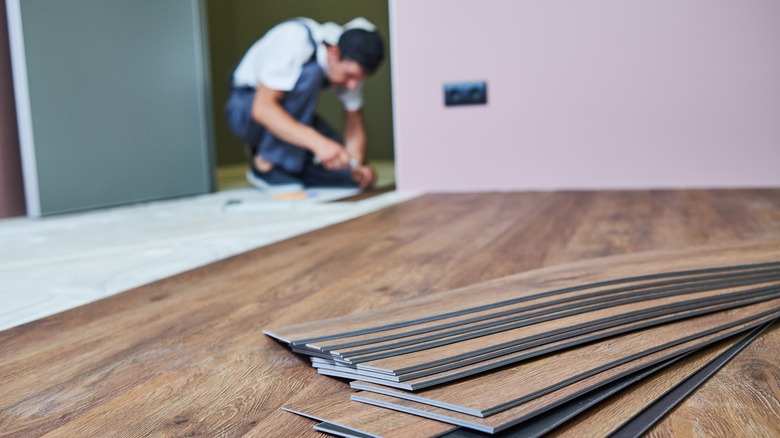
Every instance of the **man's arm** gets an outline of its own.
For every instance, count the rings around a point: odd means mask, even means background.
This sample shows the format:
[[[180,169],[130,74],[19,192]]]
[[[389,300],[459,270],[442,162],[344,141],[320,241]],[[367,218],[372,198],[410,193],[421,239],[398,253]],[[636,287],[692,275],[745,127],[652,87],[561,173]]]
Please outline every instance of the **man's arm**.
[[[365,189],[374,184],[376,176],[373,167],[364,164],[366,145],[366,132],[361,110],[355,111],[345,111],[345,130],[345,143],[346,149],[350,156],[359,162],[359,166],[353,169],[353,177],[359,183],[361,188]]]
[[[339,169],[347,167],[349,163],[349,155],[338,143],[322,135],[314,129],[301,123],[292,117],[282,106],[280,102],[285,95],[285,91],[273,90],[259,83],[252,104],[252,117],[259,123],[280,139],[292,144],[309,150],[319,158],[325,168],[330,169]]]
[[[344,123],[345,143],[346,149],[350,156],[362,164],[364,162],[366,145],[366,132],[361,110],[355,111],[345,111]]]

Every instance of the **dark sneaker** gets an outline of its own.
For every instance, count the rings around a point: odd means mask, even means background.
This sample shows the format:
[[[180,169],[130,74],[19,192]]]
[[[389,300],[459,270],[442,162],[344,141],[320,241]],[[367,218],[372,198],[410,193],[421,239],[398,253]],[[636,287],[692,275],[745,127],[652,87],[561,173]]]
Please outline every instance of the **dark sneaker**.
[[[256,169],[252,166],[247,172],[247,180],[255,187],[265,192],[273,194],[295,192],[304,190],[304,185],[300,180],[279,169],[273,168],[267,172],[262,172]]]

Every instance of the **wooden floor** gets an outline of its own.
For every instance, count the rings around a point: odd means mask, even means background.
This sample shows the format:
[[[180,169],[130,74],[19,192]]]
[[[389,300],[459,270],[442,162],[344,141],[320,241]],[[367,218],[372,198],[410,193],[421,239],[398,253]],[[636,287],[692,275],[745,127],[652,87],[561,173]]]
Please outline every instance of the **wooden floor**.
[[[279,409],[284,404],[331,394],[347,386],[346,382],[317,375],[308,362],[262,334],[263,329],[351,313],[540,267],[606,255],[780,237],[780,190],[733,190],[729,191],[665,191],[522,193],[427,195],[360,218],[274,244],[13,329],[0,332],[0,436],[241,436],[320,436],[311,428],[312,422]],[[659,436],[685,435],[702,431],[768,435],[780,432],[780,360],[771,345],[778,345],[779,330],[762,335],[652,431]]]

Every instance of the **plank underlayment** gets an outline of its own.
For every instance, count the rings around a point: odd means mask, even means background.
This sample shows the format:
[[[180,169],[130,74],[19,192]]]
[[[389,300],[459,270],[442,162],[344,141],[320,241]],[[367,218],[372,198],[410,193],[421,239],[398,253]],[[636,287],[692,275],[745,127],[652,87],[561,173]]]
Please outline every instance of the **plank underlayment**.
[[[722,310],[741,305],[764,301],[764,297],[718,305],[713,305],[676,313],[663,313],[653,318],[641,319],[621,326],[604,329],[556,341],[546,338],[530,344],[510,347],[506,349],[467,359],[444,366],[428,369],[434,373],[422,372],[421,376],[409,374],[411,381],[389,381],[386,376],[379,373],[359,372],[345,372],[343,367],[332,367],[318,362],[315,366],[320,374],[371,382],[406,390],[416,390],[443,383],[492,369],[553,352],[583,343],[595,341],[626,332],[703,314],[718,310]]]
[[[492,415],[482,418],[407,399],[394,397],[376,392],[365,391],[352,395],[353,400],[410,413],[489,433],[499,432],[552,409],[568,401],[639,370],[665,361],[682,354],[696,350],[729,337],[746,331],[777,318],[777,313],[751,322],[743,324],[668,348],[608,369]]]
[[[623,409],[618,413],[624,415],[613,417],[611,409],[626,401],[633,407],[642,405],[643,400],[635,401],[636,398],[646,398],[647,393],[643,393],[639,388],[650,387],[654,389],[663,387],[670,382],[677,382],[717,358],[720,359],[726,351],[732,356],[764,328],[760,327],[748,335],[731,337],[686,355],[634,373],[612,383],[589,392],[547,412],[525,421],[502,432],[498,436],[536,437],[549,432],[564,423],[553,435],[570,436],[606,436],[608,431],[616,428],[626,421],[631,409]],[[320,429],[341,436],[348,436],[348,432],[359,434],[371,429],[371,436],[397,436],[392,428],[398,419],[405,420],[402,412],[386,409],[386,422],[378,426],[368,416],[364,424],[360,415],[354,416],[344,430]],[[320,420],[341,417],[344,411],[366,409],[362,406],[374,406],[353,401],[351,405],[327,403],[318,400],[300,403],[289,411]],[[480,432],[460,429],[441,435],[447,438],[475,438],[485,436]],[[599,429],[590,425],[597,419],[604,422]],[[576,416],[572,426],[566,421]],[[587,410],[596,404],[597,409]]]
[[[755,284],[778,279],[780,270],[775,269],[755,271],[731,275],[711,281],[695,280],[666,281],[663,288],[649,288],[651,284],[634,287],[645,289],[637,291],[632,290],[627,293],[614,289],[596,293],[589,292],[584,299],[578,296],[562,299],[557,297],[553,303],[539,303],[545,300],[549,301],[551,296],[512,305],[512,310],[502,310],[499,317],[493,317],[455,326],[422,328],[417,328],[426,324],[411,325],[405,332],[378,337],[374,334],[364,335],[340,339],[338,344],[323,345],[307,344],[305,348],[326,352],[354,363],[371,359],[362,357],[367,354],[422,343],[456,335],[469,333],[472,337],[487,333],[486,329],[496,330],[499,325],[504,330],[511,328],[511,322],[539,320],[545,318],[560,317],[584,311],[668,296],[742,285]]]
[[[306,344],[392,329],[404,326],[441,319],[458,314],[476,312],[526,300],[540,294],[550,294],[557,295],[586,287],[605,287],[615,284],[652,280],[654,274],[669,276],[676,272],[681,276],[692,270],[707,270],[721,266],[727,268],[736,265],[771,263],[780,260],[780,241],[759,241],[724,246],[720,248],[699,249],[667,253],[653,252],[599,258],[544,268],[478,284],[429,297],[386,306],[382,309],[325,320],[314,321],[275,329],[265,329],[264,333],[283,342],[295,345]]]
[[[287,403],[343,391],[346,383],[318,375],[305,358],[291,354],[288,348],[260,334],[260,329],[334,318],[406,302],[525,271],[598,257],[649,251],[682,250],[703,245],[720,245],[752,240],[770,241],[780,237],[780,190],[720,190],[496,193],[426,195],[354,220],[282,241],[16,328],[0,332],[0,436],[152,436],[321,437],[309,420],[278,410]],[[656,426],[666,436],[682,436],[696,428],[714,435],[738,436],[746,431],[753,436],[779,436],[780,412],[772,408],[780,401],[777,346],[768,344],[761,336]],[[684,270],[689,261],[670,257],[667,271]],[[723,258],[706,266],[748,264],[749,260]]]
[[[374,391],[435,405],[477,416],[488,416],[572,382],[592,374],[678,344],[683,344],[691,339],[696,339],[729,327],[751,322],[757,318],[764,317],[780,310],[780,298],[768,301],[687,319],[639,331],[629,333],[544,356],[490,372],[415,392],[408,392],[359,381],[352,382],[352,388]]]

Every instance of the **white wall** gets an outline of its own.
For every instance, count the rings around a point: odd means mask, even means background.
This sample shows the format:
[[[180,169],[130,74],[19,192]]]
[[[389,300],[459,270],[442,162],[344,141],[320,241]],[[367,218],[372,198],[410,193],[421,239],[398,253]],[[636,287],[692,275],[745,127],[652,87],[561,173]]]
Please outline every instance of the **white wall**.
[[[589,2],[502,0],[391,0],[391,23],[398,188],[439,191],[581,188],[639,188],[780,186],[780,2],[773,0],[598,0]],[[447,81],[487,80],[488,102],[487,106],[444,107],[442,85]]]

